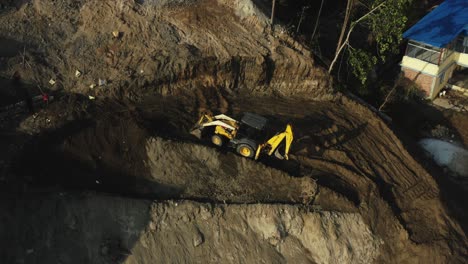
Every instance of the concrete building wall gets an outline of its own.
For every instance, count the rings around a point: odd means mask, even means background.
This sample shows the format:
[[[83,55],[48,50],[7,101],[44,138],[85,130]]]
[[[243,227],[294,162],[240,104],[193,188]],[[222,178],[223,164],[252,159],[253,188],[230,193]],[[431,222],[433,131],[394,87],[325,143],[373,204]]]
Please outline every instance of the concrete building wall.
[[[451,67],[454,62],[456,62],[459,57],[459,53],[457,52],[452,52],[452,54],[443,61],[438,67],[438,74],[440,74],[443,70],[444,72],[447,67]],[[447,52],[447,50],[444,50],[444,52]]]
[[[414,58],[406,56],[404,56],[401,63],[402,66],[416,71],[425,73],[430,75],[435,76],[438,74],[439,66],[428,62],[427,62]]]
[[[433,82],[435,77],[428,75],[424,73],[407,68],[402,68],[403,73],[406,78],[413,82],[417,84],[426,95],[428,97],[432,96],[431,95],[431,90]]]
[[[457,64],[452,62],[453,63],[444,69],[441,68],[441,71],[437,77],[435,81],[435,82],[434,88],[431,95],[431,99],[435,98],[440,91],[444,88],[448,81],[452,76]]]
[[[404,56],[401,63],[402,69],[406,78],[417,84],[429,99],[434,99],[442,89],[446,86],[448,81],[452,76],[457,64],[463,67],[468,67],[468,54],[465,53],[453,52],[443,48],[442,58],[446,56],[443,54],[451,54],[438,65],[415,58],[407,56]]]
[[[401,65],[405,77],[414,82],[422,89],[428,98],[434,99],[440,91],[444,88],[448,81],[452,76],[454,70],[457,64],[462,66],[467,65],[468,67],[468,54],[454,52],[439,65],[432,64],[412,57],[404,56]]]
[[[468,54],[464,53],[459,53],[459,55],[457,59],[457,63],[461,66],[466,67],[468,67]]]

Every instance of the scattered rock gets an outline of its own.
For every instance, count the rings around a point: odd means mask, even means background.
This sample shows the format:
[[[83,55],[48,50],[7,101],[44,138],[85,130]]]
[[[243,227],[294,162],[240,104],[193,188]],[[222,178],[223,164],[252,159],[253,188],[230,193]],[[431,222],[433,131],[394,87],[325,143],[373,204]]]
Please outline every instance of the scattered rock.
[[[437,126],[430,130],[430,136],[435,138],[442,139],[446,139],[450,138],[451,133],[450,129],[442,125],[437,125]]]
[[[197,247],[204,243],[204,236],[198,228],[197,227],[194,233],[193,239],[193,243],[194,247]]]
[[[98,79],[98,86],[103,86],[107,84],[107,80],[105,79]]]
[[[155,231],[157,230],[157,226],[155,222],[154,221],[150,221],[149,225],[148,226],[150,231]]]
[[[190,220],[190,219],[185,213],[182,217],[182,221],[185,223],[189,222]]]

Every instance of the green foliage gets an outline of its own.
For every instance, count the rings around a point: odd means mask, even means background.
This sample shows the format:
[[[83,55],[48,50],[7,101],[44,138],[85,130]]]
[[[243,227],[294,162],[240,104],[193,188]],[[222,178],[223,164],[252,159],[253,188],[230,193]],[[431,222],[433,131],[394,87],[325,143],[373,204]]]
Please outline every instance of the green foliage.
[[[377,62],[377,58],[368,52],[361,49],[350,48],[348,52],[349,54],[349,58],[348,62],[352,68],[353,73],[360,81],[362,85],[366,85],[369,71],[370,72]]]
[[[372,36],[373,42],[369,43],[367,47],[359,47],[351,48],[353,43],[349,43],[348,56],[348,62],[352,69],[353,74],[361,83],[365,87],[367,86],[368,76],[371,71],[379,62],[384,63],[388,55],[398,53],[402,38],[402,34],[405,28],[407,20],[406,11],[412,0],[369,0],[365,1],[360,1],[355,8],[353,17],[359,17],[363,20],[357,20],[351,22],[351,26],[360,26],[362,30],[359,32],[367,32]],[[361,23],[355,24],[357,21]]]
[[[406,24],[407,20],[405,13],[407,7],[411,0],[386,0],[386,3],[379,8],[375,14],[369,17],[368,26],[372,33],[377,44],[379,59],[384,62],[387,53],[398,53],[398,47],[402,40],[402,34]],[[378,0],[373,2],[376,5],[383,0]]]

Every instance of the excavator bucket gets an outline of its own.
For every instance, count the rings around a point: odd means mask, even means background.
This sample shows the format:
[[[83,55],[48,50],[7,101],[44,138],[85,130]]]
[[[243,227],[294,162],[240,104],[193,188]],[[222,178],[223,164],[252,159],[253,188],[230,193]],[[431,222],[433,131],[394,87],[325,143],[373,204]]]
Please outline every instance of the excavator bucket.
[[[203,138],[202,137],[202,131],[203,127],[200,127],[199,126],[192,128],[192,130],[190,131],[190,135],[191,134],[199,139]]]
[[[288,156],[291,144],[292,144],[293,138],[292,126],[289,123],[286,127],[285,131],[277,134],[271,138],[265,143],[259,146],[256,153],[255,159],[257,160],[263,148],[268,149],[268,154],[270,157],[273,153],[276,158],[280,159],[284,159],[288,160]]]
[[[279,146],[274,152],[274,156],[278,159],[282,160],[285,159],[289,159],[286,157],[288,156],[283,153],[281,153]]]
[[[213,121],[213,117],[207,114],[202,114],[198,121],[192,128],[189,133],[200,139],[202,138],[202,131],[204,128],[203,124]]]
[[[270,146],[268,154],[270,157],[273,153],[278,159],[284,159],[288,160],[288,156],[291,144],[292,144],[293,138],[292,126],[289,123],[286,127],[285,131],[276,135],[267,141],[267,144]]]
[[[286,160],[290,159],[289,158],[288,156],[292,142],[294,137],[293,135],[292,126],[289,124],[288,124],[284,133],[285,133],[285,151],[284,155]]]

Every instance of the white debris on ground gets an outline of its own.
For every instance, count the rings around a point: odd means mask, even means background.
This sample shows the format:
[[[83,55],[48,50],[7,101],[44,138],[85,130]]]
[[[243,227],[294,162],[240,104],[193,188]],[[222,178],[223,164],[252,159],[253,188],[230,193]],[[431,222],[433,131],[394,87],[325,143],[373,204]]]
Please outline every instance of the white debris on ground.
[[[443,140],[427,138],[419,141],[419,143],[425,151],[426,151],[430,154],[437,164],[441,166],[445,166],[453,172],[463,177],[468,177],[468,151],[464,148]]]
[[[445,89],[438,93],[438,97],[433,100],[432,103],[437,106],[442,108],[447,109],[453,110],[459,112],[464,112],[468,111],[468,89],[463,88],[453,85],[449,85],[449,89]]]

